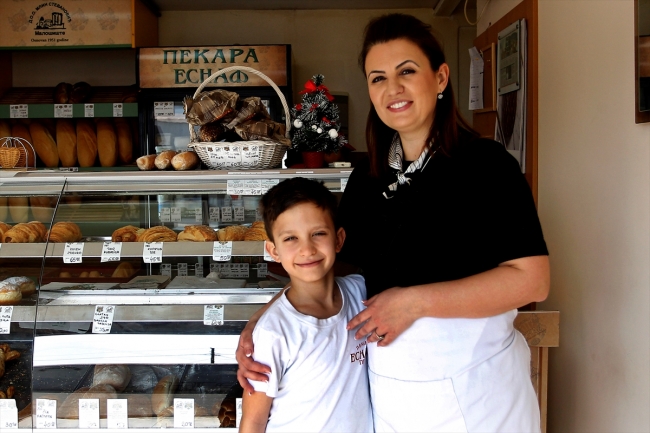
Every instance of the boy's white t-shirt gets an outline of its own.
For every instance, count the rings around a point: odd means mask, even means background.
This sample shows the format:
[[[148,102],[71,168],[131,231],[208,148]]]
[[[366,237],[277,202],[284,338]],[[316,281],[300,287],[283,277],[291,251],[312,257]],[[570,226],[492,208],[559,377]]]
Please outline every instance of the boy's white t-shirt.
[[[326,319],[320,319],[300,313],[293,307],[284,294],[274,302],[259,320],[253,333],[256,361],[271,367],[268,383],[252,381],[255,390],[274,398],[266,432],[373,432],[373,427],[366,359],[366,341],[354,339],[355,330],[346,330],[346,323],[364,308],[361,302],[366,296],[365,281],[359,274],[335,279],[341,290],[343,304],[340,313]]]

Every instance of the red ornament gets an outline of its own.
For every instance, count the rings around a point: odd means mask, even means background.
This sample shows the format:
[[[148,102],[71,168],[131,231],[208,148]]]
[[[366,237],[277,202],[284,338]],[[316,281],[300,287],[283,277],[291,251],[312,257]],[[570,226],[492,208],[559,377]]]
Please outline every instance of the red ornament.
[[[302,109],[302,104],[297,104],[295,107],[297,111],[303,110]]]
[[[299,92],[300,94],[313,93],[318,91],[322,91],[329,101],[332,102],[335,98],[330,94],[328,89],[325,85],[321,85],[317,86],[316,85],[312,80],[310,80],[305,83],[305,88],[303,91]]]
[[[331,124],[331,122],[325,117],[323,117],[322,120],[324,122],[327,124]]]
[[[314,103],[313,103],[310,108],[310,112],[313,111],[317,108],[318,108],[318,104]]]

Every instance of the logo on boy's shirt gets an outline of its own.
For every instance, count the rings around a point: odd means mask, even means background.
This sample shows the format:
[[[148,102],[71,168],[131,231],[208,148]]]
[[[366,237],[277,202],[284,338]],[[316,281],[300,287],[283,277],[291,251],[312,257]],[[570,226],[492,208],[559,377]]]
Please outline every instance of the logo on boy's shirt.
[[[351,359],[351,363],[353,363],[358,362],[360,366],[364,364],[367,352],[366,343],[365,341],[358,343],[355,349],[356,351],[350,354]]]

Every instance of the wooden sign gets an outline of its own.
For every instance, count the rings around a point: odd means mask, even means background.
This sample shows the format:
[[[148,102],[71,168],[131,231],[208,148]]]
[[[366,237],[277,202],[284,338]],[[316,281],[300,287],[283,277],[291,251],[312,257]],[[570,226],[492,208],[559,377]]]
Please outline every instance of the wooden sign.
[[[233,66],[245,66],[253,68],[265,74],[278,86],[287,86],[287,45],[267,45],[265,46],[222,46],[200,47],[169,47],[141,48],[139,52],[139,87],[144,88],[158,88],[197,87],[210,76],[219,70]],[[240,71],[236,71],[217,76],[208,86],[229,87],[256,86],[269,86],[267,82],[258,76]]]
[[[63,47],[68,47],[131,46],[132,29],[131,0],[87,0],[83,1],[71,0],[46,1],[42,0],[24,0],[20,1],[3,1],[0,7],[0,15],[3,19],[3,24],[0,28],[0,48]]]

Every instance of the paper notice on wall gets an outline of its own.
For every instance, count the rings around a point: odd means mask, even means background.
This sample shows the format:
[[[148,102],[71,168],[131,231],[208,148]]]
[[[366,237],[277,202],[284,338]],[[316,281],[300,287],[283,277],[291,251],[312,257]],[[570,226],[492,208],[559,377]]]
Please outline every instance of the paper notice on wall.
[[[483,84],[484,62],[480,53],[475,46],[469,49],[470,60],[471,58],[470,67],[470,81],[469,104],[469,110],[476,110],[484,108],[483,101]]]

